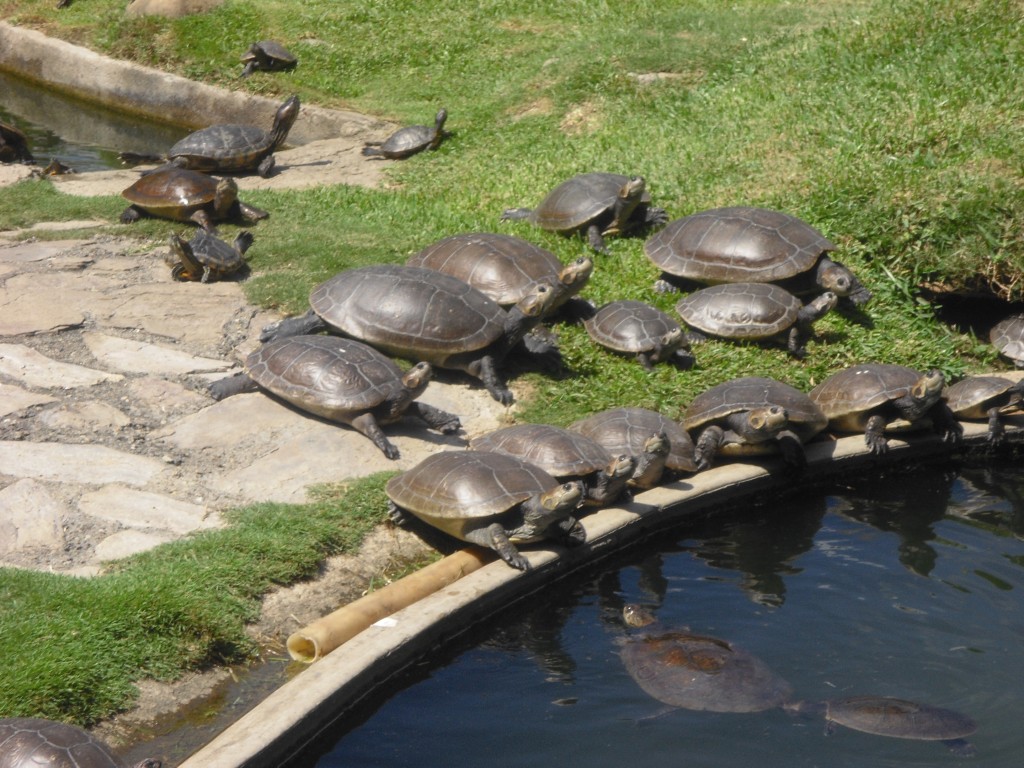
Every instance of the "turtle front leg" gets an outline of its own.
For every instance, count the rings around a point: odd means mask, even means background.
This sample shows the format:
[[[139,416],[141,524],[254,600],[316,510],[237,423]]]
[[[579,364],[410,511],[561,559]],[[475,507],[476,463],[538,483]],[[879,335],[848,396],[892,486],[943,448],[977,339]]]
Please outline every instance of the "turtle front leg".
[[[707,470],[711,465],[714,457],[717,453],[724,439],[725,434],[723,429],[715,424],[706,428],[700,435],[695,446],[695,459],[698,471]]]
[[[987,440],[992,445],[998,445],[1003,441],[1005,434],[1005,429],[1001,415],[1001,409],[998,407],[994,407],[987,410],[988,424],[988,431]]]
[[[259,340],[264,343],[281,338],[319,333],[328,330],[327,324],[312,310],[308,310],[304,315],[284,319],[275,323],[265,326],[261,332]]]
[[[126,224],[133,223],[144,217],[146,215],[143,210],[134,205],[129,205],[122,213],[120,216],[120,222]]]
[[[603,237],[602,228],[595,223],[593,223],[587,227],[586,234],[589,245],[594,251],[601,254],[608,255],[609,251]]]
[[[350,425],[372,441],[388,459],[393,460],[399,458],[400,454],[399,450],[391,443],[383,432],[372,414],[366,413],[350,421]]]
[[[796,433],[790,430],[783,430],[776,435],[776,440],[783,457],[788,473],[795,476],[803,473],[808,465],[802,441]]]
[[[886,420],[884,416],[879,414],[875,414],[868,419],[865,430],[864,438],[870,452],[879,455],[885,454],[888,450],[888,442],[884,435]]]
[[[934,431],[943,437],[944,442],[955,445],[961,442],[963,434],[963,427],[957,419],[955,415],[944,400],[939,400],[929,411],[929,415],[932,419]]]
[[[268,154],[259,164],[257,167],[257,172],[260,177],[265,178],[269,178],[274,171],[276,162],[273,154]]]
[[[798,323],[789,329],[787,338],[786,347],[789,353],[794,357],[798,359],[804,359],[807,355],[806,342],[810,335],[809,329]]]
[[[511,405],[514,400],[514,396],[497,372],[494,358],[488,355],[481,358],[472,368],[469,372],[479,378],[493,398],[506,406]]]
[[[259,391],[258,384],[248,375],[243,371],[210,383],[208,387],[208,393],[214,400],[219,401],[234,395]]]
[[[553,539],[567,547],[573,547],[582,545],[586,540],[586,532],[581,523],[574,517],[570,516],[559,521],[553,525],[551,531]]]
[[[212,218],[207,211],[203,209],[196,210],[190,218],[192,221],[211,234],[217,234],[217,229]]]
[[[422,420],[431,428],[446,434],[451,434],[459,431],[462,427],[459,417],[428,404],[419,402],[413,402],[408,406],[407,413]]]
[[[525,571],[530,570],[531,566],[527,560],[515,547],[511,542],[505,529],[499,523],[494,523],[485,528],[467,532],[466,539],[472,543],[487,547],[494,551],[508,564],[518,570]]]

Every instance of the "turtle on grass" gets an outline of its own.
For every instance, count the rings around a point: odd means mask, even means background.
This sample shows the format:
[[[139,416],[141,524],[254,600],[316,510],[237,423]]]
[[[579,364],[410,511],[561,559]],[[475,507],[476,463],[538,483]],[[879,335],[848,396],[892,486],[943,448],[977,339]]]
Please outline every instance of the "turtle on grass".
[[[240,59],[244,66],[240,77],[245,78],[251,75],[255,71],[277,72],[293,69],[297,64],[297,57],[281,44],[272,40],[261,40],[250,45]]]
[[[530,569],[529,561],[516,549],[516,544],[550,540],[571,547],[585,542],[585,531],[573,515],[583,496],[582,484],[577,481],[561,483],[536,466],[506,454],[470,451],[442,451],[429,456],[411,469],[389,480],[385,487],[391,518],[396,524],[407,525],[412,516],[458,539],[492,549],[510,566],[523,571]]]
[[[942,396],[955,416],[962,419],[977,420],[988,420],[988,441],[993,444],[1001,442],[1005,434],[1003,419],[1004,414],[1021,412],[1024,407],[1024,379],[1013,381],[996,375],[968,377],[944,389]]]
[[[1008,358],[1019,368],[1024,368],[1024,315],[1012,315],[997,323],[990,331],[990,341],[1002,355]]]
[[[442,108],[436,113],[434,126],[417,125],[407,126],[398,130],[382,142],[374,141],[365,142],[362,152],[362,156],[390,159],[404,159],[425,150],[436,150],[447,135],[443,128],[448,116],[446,108]]]
[[[197,281],[205,283],[237,273],[245,267],[246,263],[244,256],[254,239],[253,235],[247,231],[240,232],[231,244],[200,228],[189,241],[176,234],[172,234],[169,239],[170,251],[168,262],[172,266],[171,275],[174,280],[183,281]]]
[[[34,164],[35,160],[28,147],[28,140],[25,134],[14,126],[0,121],[0,163],[18,162],[26,164]]]
[[[107,745],[85,730],[68,724],[39,718],[18,717],[0,719],[0,768],[126,768],[127,764],[117,756]],[[132,768],[161,768],[161,761],[154,759],[144,759],[135,764]]]
[[[241,202],[238,198],[238,184],[231,178],[217,178],[194,171],[175,167],[168,167],[143,176],[121,193],[131,203],[120,216],[121,223],[131,223],[147,216],[194,223],[211,232],[215,232],[215,222],[238,217],[252,223],[269,216],[267,212]]]
[[[655,363],[670,362],[684,370],[694,366],[695,359],[690,350],[689,340],[679,324],[668,315],[655,307],[640,301],[623,299],[610,302],[597,309],[584,323],[589,336],[598,344],[617,353],[632,356],[647,370],[652,370]]]

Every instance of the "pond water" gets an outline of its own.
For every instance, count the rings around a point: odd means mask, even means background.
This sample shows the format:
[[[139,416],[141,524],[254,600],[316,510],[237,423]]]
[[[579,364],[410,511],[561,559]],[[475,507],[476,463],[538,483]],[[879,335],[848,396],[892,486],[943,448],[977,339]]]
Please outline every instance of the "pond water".
[[[505,617],[410,674],[388,700],[338,725],[327,742],[316,746],[299,764],[316,768],[474,765],[667,766],[851,767],[932,766],[964,761],[939,743],[874,736],[841,728],[826,736],[822,718],[793,716],[780,709],[741,715],[670,709],[643,692],[625,670],[618,653],[626,631],[620,619],[623,604],[636,601],[654,609],[662,623],[725,639],[757,655],[793,686],[795,699],[815,700],[860,694],[896,696],[963,712],[978,722],[972,766],[1017,765],[1023,751],[1019,722],[1024,712],[1024,540],[1024,471],[1017,466],[973,467],[923,466],[911,472],[870,475],[840,486],[774,500],[677,529],[605,563],[600,572],[565,581],[510,609]]]

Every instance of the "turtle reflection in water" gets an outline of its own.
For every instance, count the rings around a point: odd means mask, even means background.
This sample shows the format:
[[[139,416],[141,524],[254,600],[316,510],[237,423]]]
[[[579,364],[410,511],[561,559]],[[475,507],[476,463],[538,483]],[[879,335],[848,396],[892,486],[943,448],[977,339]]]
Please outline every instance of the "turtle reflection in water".
[[[654,698],[673,707],[702,711],[742,713],[762,711],[782,706],[790,697],[792,690],[789,684],[770,669],[762,660],[724,640],[692,633],[684,629],[669,629],[656,624],[653,615],[638,605],[631,604],[624,607],[623,616],[627,625],[647,628],[642,636],[627,640],[620,654],[628,672],[643,690]]]

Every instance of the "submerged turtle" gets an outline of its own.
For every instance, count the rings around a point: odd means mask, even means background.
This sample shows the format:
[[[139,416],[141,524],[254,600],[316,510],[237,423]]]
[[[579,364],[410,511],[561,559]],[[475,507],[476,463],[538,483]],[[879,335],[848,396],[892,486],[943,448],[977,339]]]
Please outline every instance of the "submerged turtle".
[[[362,150],[362,155],[370,157],[380,157],[390,159],[403,159],[425,150],[436,150],[447,135],[443,128],[448,116],[446,108],[440,108],[435,117],[434,126],[416,125],[408,126],[400,129],[382,142],[372,141],[366,142]]]
[[[530,564],[514,545],[549,539],[568,546],[584,543],[586,533],[573,515],[583,495],[582,483],[576,481],[561,483],[542,470],[526,462],[504,454],[470,451],[448,451],[431,455],[409,470],[389,480],[385,487],[392,521],[405,525],[411,515],[458,539],[492,549],[508,564],[520,570],[529,570]]]
[[[668,220],[664,209],[650,206],[651,200],[643,177],[602,172],[579,174],[556,186],[535,209],[524,208],[506,209],[501,220],[515,220],[524,219],[543,229],[567,235],[579,232],[585,234],[592,248],[599,253],[608,253],[603,237],[622,235],[634,229],[663,224]]]
[[[107,745],[85,730],[64,723],[38,718],[0,718],[0,768],[126,768],[126,764]],[[154,759],[145,759],[135,764],[132,768],[160,768],[161,761]]]
[[[694,362],[687,337],[679,324],[668,315],[655,307],[640,301],[632,300],[617,300],[604,305],[585,321],[585,327],[591,339],[602,346],[619,353],[634,356],[646,370],[651,370],[654,364],[661,362],[671,362],[684,369],[692,367]]]
[[[19,162],[27,164],[34,164],[35,160],[28,147],[28,139],[22,131],[7,123],[0,122],[0,162]]]
[[[132,223],[145,216],[195,223],[211,232],[215,230],[214,222],[232,218],[241,218],[250,222],[265,218],[270,215],[265,211],[243,204],[237,197],[238,188],[234,179],[219,179],[194,171],[173,167],[168,167],[143,176],[121,193],[131,203],[120,216],[121,223]]]
[[[257,70],[271,72],[291,70],[297,63],[297,57],[279,43],[271,40],[263,40],[252,44],[242,56],[240,60],[244,65],[241,77],[247,77]]]
[[[963,419],[988,421],[988,441],[994,444],[1001,441],[1005,433],[1003,414],[1021,412],[1024,401],[1024,379],[1015,382],[998,376],[971,376],[945,388],[942,396],[955,416]]]
[[[636,465],[629,484],[641,488],[651,488],[658,484],[666,470],[673,474],[695,472],[697,468],[694,458],[694,446],[691,438],[681,425],[656,411],[635,407],[618,407],[598,412],[569,425],[568,429],[579,433],[600,444],[612,454],[627,454],[634,458]]]
[[[316,287],[310,294],[311,310],[302,316],[285,320],[264,330],[260,340],[331,330],[363,341],[387,353],[408,359],[424,360],[438,367],[462,370],[479,379],[495,399],[507,406],[514,398],[499,374],[499,368],[505,357],[539,321],[547,309],[552,293],[550,287],[542,285],[507,311],[476,289],[451,276],[426,268],[380,264],[344,271]]]
[[[520,424],[498,429],[470,440],[470,449],[477,451],[498,452],[516,457],[534,464],[558,479],[578,479],[584,482],[587,504],[598,505],[611,503],[619,498],[632,474],[635,464],[634,459],[626,453],[613,454],[594,441],[576,432],[547,424]]]
[[[783,344],[792,356],[802,359],[806,354],[806,342],[813,332],[813,323],[836,307],[838,299],[834,293],[825,292],[805,305],[795,296],[777,285],[764,283],[732,283],[713,286],[696,291],[680,299],[675,308],[687,325],[711,336],[737,340],[772,340]],[[694,341],[702,340],[703,334],[691,332],[689,337]]]
[[[1019,368],[1024,368],[1024,315],[1012,315],[999,322],[990,330],[990,341],[1000,353],[1011,360]]]
[[[695,439],[695,460],[699,470],[708,469],[718,453],[730,456],[760,455],[781,452],[785,463],[792,471],[800,471],[807,465],[803,445],[825,428],[828,422],[824,413],[808,395],[789,385],[767,377],[744,377],[722,383],[698,395],[690,404],[684,415],[683,426]]]
[[[828,419],[830,429],[841,432],[864,432],[865,441],[871,453],[882,454],[889,449],[884,433],[888,431],[902,431],[925,428],[929,423],[949,443],[959,442],[963,429],[942,397],[945,378],[941,371],[934,369],[923,374],[906,366],[868,363],[849,367],[826,378],[809,393],[810,397],[821,409]]]
[[[758,657],[726,641],[713,637],[695,634],[685,629],[672,629],[659,626],[650,612],[635,604],[627,604],[622,611],[626,625],[647,629],[641,636],[626,639],[620,654],[628,673],[648,695],[673,707],[702,711],[739,713],[763,711],[785,705],[792,692],[790,684],[775,673]]]
[[[244,255],[254,240],[253,235],[247,231],[240,232],[231,244],[200,228],[189,242],[176,234],[171,235],[169,241],[171,251],[169,261],[172,267],[172,278],[181,281],[197,281],[205,283],[236,273],[246,265]]]
[[[389,358],[361,342],[334,336],[315,335],[289,337],[266,343],[249,354],[245,362],[245,373],[219,380],[210,385],[210,394],[217,400],[242,392],[262,389],[303,410],[329,420],[349,425],[367,437],[390,459],[398,459],[399,451],[386,437],[380,426],[396,422],[405,415],[416,417],[428,426],[445,434],[457,432],[461,427],[458,417],[430,405],[414,401],[425,391],[433,371],[428,363],[420,362],[405,373]]]
[[[867,303],[872,295],[847,268],[827,256],[836,246],[810,225],[791,215],[768,209],[740,206],[708,210],[675,220],[645,242],[644,251],[650,260],[663,271],[667,279],[656,285],[660,290],[671,288],[672,277],[707,284],[747,282],[781,283],[794,294],[829,291],[858,305]]]

